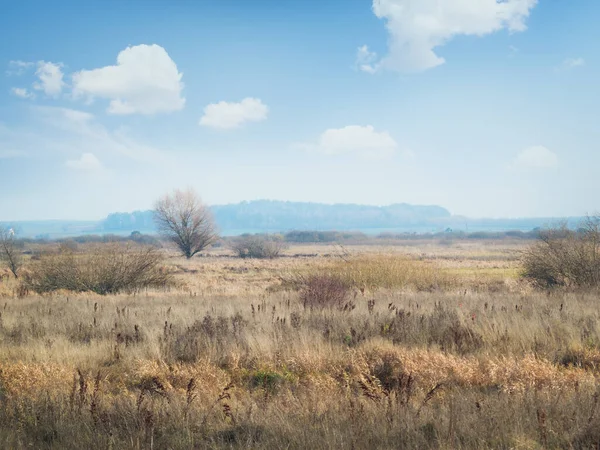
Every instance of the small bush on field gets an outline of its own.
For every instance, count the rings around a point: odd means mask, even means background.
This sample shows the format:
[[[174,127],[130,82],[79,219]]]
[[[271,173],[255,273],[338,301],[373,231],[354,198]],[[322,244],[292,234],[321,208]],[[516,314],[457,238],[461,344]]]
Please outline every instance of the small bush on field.
[[[172,282],[170,273],[161,266],[164,257],[157,249],[150,247],[124,246],[117,243],[99,245],[84,253],[77,253],[63,247],[59,253],[43,255],[31,267],[22,284],[28,289],[38,293],[46,293],[62,289],[78,292],[94,292],[101,295],[113,294],[121,292],[133,292],[146,288],[167,286]]]
[[[298,288],[300,295],[300,299],[304,307],[313,309],[334,308],[343,308],[350,292],[351,286],[347,281],[335,276],[324,274],[313,274],[298,280]]]
[[[435,344],[439,346],[442,351],[448,352],[452,351],[461,354],[473,352],[482,347],[483,343],[482,336],[466,324],[461,322],[459,317],[456,311],[440,306],[436,306],[432,315],[428,318],[426,326],[426,332],[429,336],[429,344]]]
[[[222,316],[216,317],[206,314],[202,320],[196,320],[193,324],[182,329],[165,323],[162,336],[160,340],[162,357],[167,361],[186,362],[197,362],[202,355],[212,354],[220,363],[226,360],[230,352],[246,348],[245,333],[248,323],[240,314],[237,313],[229,317]]]
[[[587,218],[578,230],[571,230],[564,225],[540,231],[538,241],[525,251],[523,258],[523,277],[539,287],[545,288],[558,287],[596,287],[600,285],[600,217]]]
[[[281,237],[277,235],[270,236],[268,235],[246,235],[235,240],[232,245],[232,250],[241,258],[273,259],[274,258],[280,256],[285,247],[285,243]]]

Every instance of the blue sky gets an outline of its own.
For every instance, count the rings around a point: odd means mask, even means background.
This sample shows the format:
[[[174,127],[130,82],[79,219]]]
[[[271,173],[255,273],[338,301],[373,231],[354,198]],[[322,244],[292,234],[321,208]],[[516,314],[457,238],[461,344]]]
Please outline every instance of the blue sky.
[[[63,1],[3,0],[0,15],[0,142],[0,220],[57,219],[98,219],[111,212],[150,208],[157,197],[174,188],[194,187],[210,205],[265,198],[297,201],[365,203],[381,205],[395,203],[438,204],[457,214],[479,217],[559,216],[582,215],[600,210],[597,194],[600,190],[599,30],[600,3],[594,1],[516,0],[222,0],[218,1],[114,0]]]

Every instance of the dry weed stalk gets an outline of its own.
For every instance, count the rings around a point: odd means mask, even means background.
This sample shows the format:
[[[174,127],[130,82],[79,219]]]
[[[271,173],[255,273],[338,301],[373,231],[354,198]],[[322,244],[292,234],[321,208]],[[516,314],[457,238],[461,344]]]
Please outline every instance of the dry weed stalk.
[[[542,408],[538,408],[536,411],[540,440],[544,448],[547,448],[547,432],[546,417],[547,419],[546,411]]]
[[[445,386],[445,383],[441,382],[438,382],[432,389],[428,391],[424,399],[418,409],[416,413],[417,418],[419,416],[423,408],[435,395],[435,394]]]
[[[230,382],[222,389],[217,399],[213,402],[204,416],[201,422],[200,422],[202,426],[206,426],[208,419],[214,408],[219,404],[225,417],[229,418],[234,425],[235,423],[235,419],[232,412],[231,408],[227,400],[231,400],[231,396],[230,392],[234,387],[233,382]]]
[[[197,398],[196,388],[197,386],[195,378],[191,377],[186,387],[186,406],[184,415],[187,420],[187,418],[193,402]]]

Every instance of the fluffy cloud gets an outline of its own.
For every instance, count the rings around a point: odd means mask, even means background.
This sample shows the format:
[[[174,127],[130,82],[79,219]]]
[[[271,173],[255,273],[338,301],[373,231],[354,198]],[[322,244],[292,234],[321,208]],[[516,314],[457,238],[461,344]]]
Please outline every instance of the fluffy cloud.
[[[31,99],[35,98],[35,94],[32,92],[25,88],[18,88],[14,87],[11,89],[11,93],[16,96],[22,98],[27,99]]]
[[[226,129],[236,128],[247,122],[258,122],[266,119],[268,114],[269,108],[260,99],[252,98],[246,98],[238,103],[229,103],[224,101],[214,104],[210,104],[204,108],[204,114],[199,123],[204,126],[215,128]]]
[[[148,114],[165,113],[180,110],[184,107],[185,99],[181,96],[184,85],[181,80],[182,76],[175,63],[162,46],[154,45],[139,45],[127,48],[119,53],[116,65],[104,67],[92,70],[84,70],[73,74],[73,92],[75,96],[82,96],[106,98],[110,100],[108,112],[114,114]]]
[[[359,55],[366,55],[369,59],[359,65],[365,72],[373,72],[384,69],[400,72],[414,72],[426,70],[442,64],[446,61],[435,53],[436,48],[443,45],[454,37],[460,35],[471,35],[482,36],[505,29],[514,32],[526,30],[525,22],[538,0],[444,0],[373,0],[373,12],[379,18],[385,20],[389,36],[389,55],[376,62],[366,46],[359,48]]]
[[[60,95],[65,84],[63,80],[64,75],[62,71],[62,64],[58,62],[58,64],[50,62],[40,61],[37,65],[36,75],[40,81],[33,84],[34,89],[43,91],[47,96],[56,97]]]
[[[370,125],[364,126],[352,125],[336,129],[328,129],[321,134],[316,144],[302,144],[294,146],[297,148],[322,153],[328,155],[355,154],[369,158],[384,158],[392,156],[397,151],[398,145],[386,130],[382,132],[375,131],[374,127]]]
[[[22,75],[31,68],[36,66],[35,76],[39,79],[33,85],[33,89],[44,92],[48,96],[53,97],[57,97],[61,94],[63,89],[66,85],[64,81],[63,64],[43,61],[35,63],[18,60],[9,62],[9,68],[6,72],[7,75],[14,75],[18,76]],[[11,89],[12,94],[22,98],[35,98],[35,94],[27,89],[15,87]]]
[[[558,167],[558,157],[555,153],[543,146],[533,146],[523,150],[518,154],[513,163],[515,167],[535,169],[552,169]]]
[[[66,163],[67,167],[75,170],[84,171],[88,172],[101,170],[103,167],[100,161],[91,153],[83,153],[79,159],[71,160],[67,160]]]

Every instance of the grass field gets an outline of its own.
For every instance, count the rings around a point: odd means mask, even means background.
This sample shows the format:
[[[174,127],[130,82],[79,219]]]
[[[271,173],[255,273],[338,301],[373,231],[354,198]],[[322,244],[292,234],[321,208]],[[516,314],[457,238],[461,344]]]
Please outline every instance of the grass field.
[[[278,448],[302,449],[423,448],[486,448],[493,449],[596,448],[600,445],[600,338],[598,293],[589,291],[538,292],[519,279],[519,256],[524,244],[517,241],[432,242],[425,240],[390,246],[303,245],[288,248],[282,258],[271,260],[244,260],[231,256],[226,249],[217,249],[189,261],[170,254],[167,262],[175,274],[176,285],[167,289],[108,296],[62,292],[41,296],[19,292],[16,280],[3,278],[0,287],[0,448],[111,449]],[[342,307],[305,308],[291,281],[325,274],[348,283]]]

